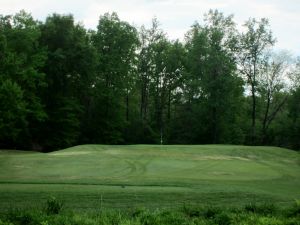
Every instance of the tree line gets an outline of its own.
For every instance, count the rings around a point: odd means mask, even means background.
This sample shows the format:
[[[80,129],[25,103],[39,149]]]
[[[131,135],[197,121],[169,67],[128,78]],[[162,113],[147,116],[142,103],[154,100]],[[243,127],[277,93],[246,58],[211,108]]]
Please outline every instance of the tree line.
[[[156,144],[238,144],[283,146],[300,150],[300,59],[292,59],[287,53],[273,51],[276,42],[267,19],[250,19],[245,22],[243,32],[239,31],[232,15],[227,16],[216,10],[210,10],[204,17],[203,23],[194,23],[186,34],[184,41],[170,40],[160,27],[157,19],[153,19],[151,27],[137,28],[120,19],[116,13],[101,15],[96,30],[88,30],[81,24],[75,22],[72,15],[51,14],[43,22],[36,20],[28,13],[21,11],[14,15],[0,15],[0,147],[48,151],[84,143],[119,144],[151,143]]]

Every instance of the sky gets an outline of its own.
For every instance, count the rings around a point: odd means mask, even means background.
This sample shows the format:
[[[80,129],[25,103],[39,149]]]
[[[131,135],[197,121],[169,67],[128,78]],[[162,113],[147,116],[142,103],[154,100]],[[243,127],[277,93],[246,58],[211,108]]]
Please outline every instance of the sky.
[[[264,17],[269,19],[272,31],[277,41],[275,48],[277,50],[287,50],[294,56],[300,56],[300,0],[122,0],[24,0],[0,0],[0,14],[4,15],[13,14],[23,9],[32,14],[34,18],[44,21],[47,16],[52,13],[73,14],[76,21],[83,23],[86,28],[95,30],[100,16],[107,12],[116,12],[120,18],[138,27],[142,25],[150,26],[152,18],[156,17],[159,21],[163,30],[167,33],[170,39],[178,39],[183,40],[185,34],[196,21],[203,22],[203,15],[211,9],[217,9],[227,15],[233,14],[235,21],[242,30],[242,25],[249,17],[259,19]]]

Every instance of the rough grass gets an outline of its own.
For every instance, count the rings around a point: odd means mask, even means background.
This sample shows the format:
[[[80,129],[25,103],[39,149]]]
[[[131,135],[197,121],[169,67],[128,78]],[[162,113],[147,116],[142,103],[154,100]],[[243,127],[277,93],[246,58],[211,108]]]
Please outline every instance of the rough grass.
[[[82,145],[50,153],[42,153],[18,151],[0,151],[0,210],[5,210],[11,207],[40,207],[48,198],[52,196],[62,200],[66,208],[78,210],[92,210],[96,208],[132,208],[136,207],[157,208],[169,208],[180,207],[186,204],[194,205],[239,206],[251,203],[274,203],[280,206],[288,206],[296,199],[300,199],[300,156],[298,152],[281,148],[269,147],[255,147],[222,145],[168,146],[146,145],[110,146],[102,145]]]
[[[271,204],[257,205],[252,205],[249,209],[249,205],[243,208],[219,208],[210,206],[206,207],[196,207],[186,206],[170,210],[162,209],[151,210],[143,208],[138,208],[123,210],[108,210],[98,209],[94,212],[78,212],[58,210],[60,211],[53,210],[49,211],[49,205],[51,209],[59,209],[55,207],[53,208],[53,198],[44,210],[11,210],[4,213],[0,213],[0,225],[38,225],[59,225],[63,224],[82,225],[113,225],[117,224],[122,225],[183,225],[242,225],[300,225],[299,203],[283,210]]]

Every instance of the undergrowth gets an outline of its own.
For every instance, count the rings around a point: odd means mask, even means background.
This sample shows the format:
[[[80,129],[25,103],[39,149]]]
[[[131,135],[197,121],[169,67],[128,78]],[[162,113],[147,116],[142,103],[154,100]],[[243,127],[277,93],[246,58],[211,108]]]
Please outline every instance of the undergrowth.
[[[300,201],[296,201],[293,206],[286,208],[282,208],[278,207],[273,204],[249,204],[240,208],[223,208],[211,206],[190,206],[186,205],[180,208],[174,209],[160,209],[152,210],[144,208],[135,208],[123,210],[103,209],[96,210],[92,212],[76,212],[69,209],[63,209],[63,204],[55,198],[50,198],[42,209],[33,209],[29,210],[11,209],[5,212],[0,213],[0,225],[232,225],[237,225],[241,224],[246,225],[300,225]]]

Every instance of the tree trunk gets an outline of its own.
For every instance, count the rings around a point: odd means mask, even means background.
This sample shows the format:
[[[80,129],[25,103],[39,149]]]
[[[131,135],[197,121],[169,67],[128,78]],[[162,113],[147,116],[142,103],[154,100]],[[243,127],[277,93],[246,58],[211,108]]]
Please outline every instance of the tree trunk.
[[[266,138],[266,131],[267,127],[265,126],[267,126],[267,122],[269,114],[270,102],[270,91],[268,91],[267,98],[267,103],[266,110],[264,116],[262,128],[262,136],[261,143],[264,144],[265,144]]]
[[[169,121],[170,119],[171,114],[170,116],[171,113],[171,91],[169,88],[168,99],[168,110],[167,117]]]
[[[217,110],[215,106],[214,105],[212,112],[212,117],[213,125],[212,129],[213,133],[213,144],[216,144],[217,142]]]
[[[143,78],[142,82],[141,97],[140,110],[140,114],[141,118],[143,121],[146,120],[147,114],[147,82],[146,84],[147,80],[146,78]]]
[[[256,141],[256,98],[255,94],[256,90],[255,88],[256,82],[256,54],[254,58],[253,72],[253,76],[251,80],[252,102],[252,120],[251,135],[251,139],[252,145],[255,145]]]
[[[126,98],[126,120],[128,123],[129,119],[129,93],[127,89]]]
[[[253,84],[252,87],[252,118],[251,135],[251,140],[253,146],[255,144],[256,130],[256,105],[255,88]]]

